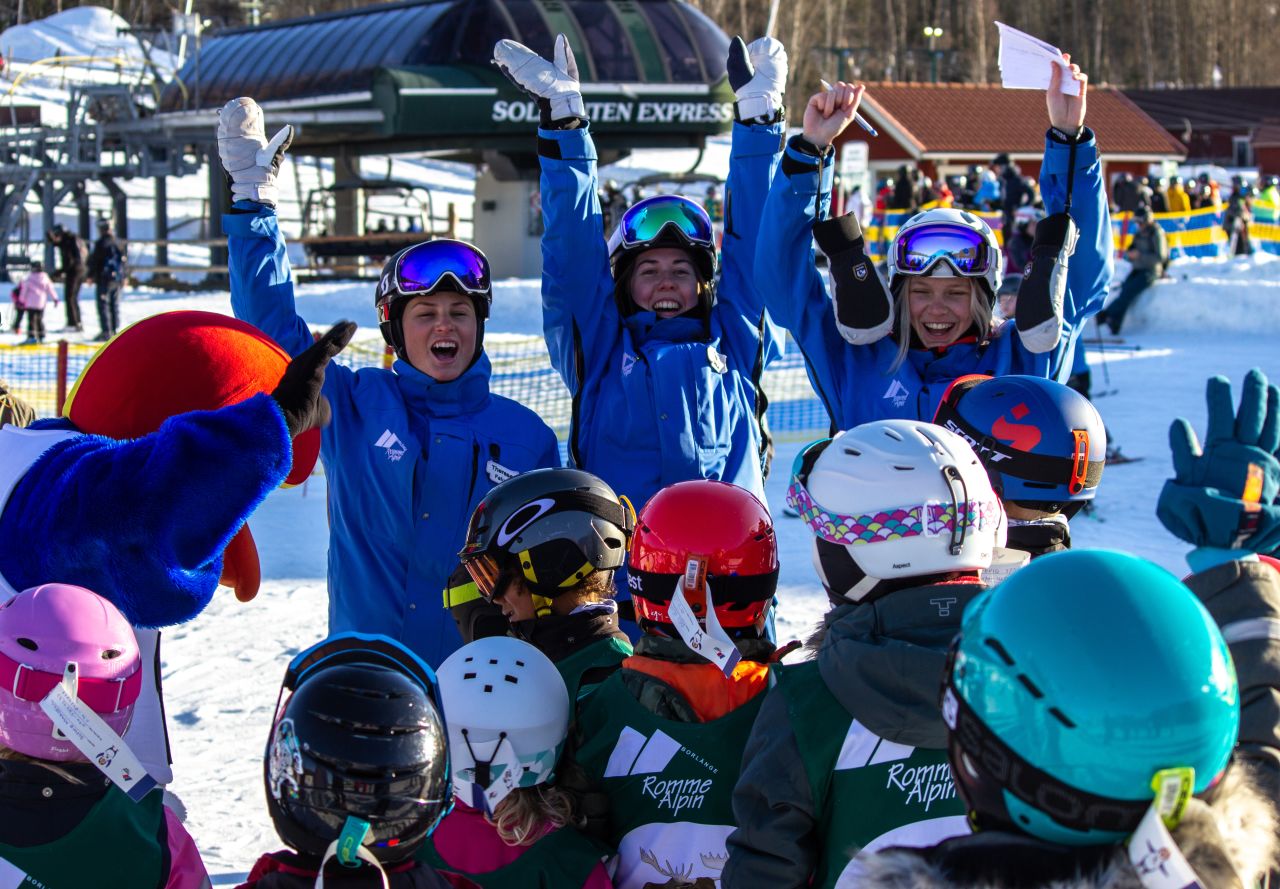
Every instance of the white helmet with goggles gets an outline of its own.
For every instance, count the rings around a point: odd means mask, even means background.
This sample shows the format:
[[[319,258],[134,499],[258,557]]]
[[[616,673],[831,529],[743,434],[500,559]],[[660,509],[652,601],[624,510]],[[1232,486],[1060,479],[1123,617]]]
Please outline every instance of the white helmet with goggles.
[[[997,240],[990,226],[981,218],[970,212],[948,208],[938,208],[919,213],[907,220],[898,230],[890,245],[888,260],[889,289],[897,296],[905,278],[935,274],[940,265],[958,276],[976,279],[982,286],[988,302],[993,305],[1002,281],[1004,258]]]

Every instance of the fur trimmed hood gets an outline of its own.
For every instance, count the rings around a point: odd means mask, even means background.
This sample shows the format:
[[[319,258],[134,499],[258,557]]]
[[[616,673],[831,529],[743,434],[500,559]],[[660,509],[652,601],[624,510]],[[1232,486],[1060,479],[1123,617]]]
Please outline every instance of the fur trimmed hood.
[[[929,849],[889,849],[867,858],[858,885],[861,889],[1101,889],[1143,889],[1123,847],[1113,847],[1110,856],[1088,847],[1077,850],[1041,843],[1028,837],[989,833],[960,837]],[[1238,763],[1229,770],[1211,805],[1194,799],[1173,835],[1203,885],[1209,889],[1236,889],[1253,886],[1277,865],[1280,842],[1275,808],[1262,791],[1250,766]],[[1030,873],[1026,862],[1038,862],[1040,873]],[[1015,854],[1003,854],[1002,845]]]

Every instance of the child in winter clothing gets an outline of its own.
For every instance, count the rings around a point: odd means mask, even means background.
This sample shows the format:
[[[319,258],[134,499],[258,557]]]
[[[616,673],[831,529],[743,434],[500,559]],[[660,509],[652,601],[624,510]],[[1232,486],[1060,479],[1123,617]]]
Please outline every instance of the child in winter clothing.
[[[734,822],[730,796],[739,772],[743,750],[767,688],[776,651],[764,633],[778,578],[777,544],[768,511],[751,493],[722,481],[698,480],[677,483],[658,492],[641,510],[629,560],[629,580],[643,633],[635,651],[578,711],[576,760],[609,800],[609,840],[616,852],[610,865],[614,884],[624,889],[666,884],[669,877],[682,885],[711,886],[718,880],[726,858],[725,840]]]
[[[1160,567],[1123,553],[1087,550],[1054,554],[1033,563],[970,604],[944,682],[942,708],[949,727],[949,758],[975,831],[929,848],[889,849],[865,858],[858,885],[867,889],[967,887],[1118,889],[1165,886],[1257,887],[1280,860],[1275,807],[1277,655],[1280,643],[1251,629],[1280,605],[1280,583],[1270,565],[1233,561],[1191,579],[1191,591]],[[1245,741],[1245,724],[1264,716],[1261,752]],[[1220,630],[1214,619],[1228,615],[1237,619]],[[1240,660],[1239,680],[1231,656]]]
[[[278,711],[267,746],[265,777],[268,807],[278,835],[291,849],[262,855],[240,889],[309,889],[322,886],[359,889],[380,884],[385,889],[449,889],[449,882],[413,858],[449,809],[449,753],[435,676],[428,665],[394,640],[377,635],[338,634],[297,655],[286,672],[280,695],[290,694]]]
[[[0,606],[0,776],[0,859],[9,885],[93,886],[97,889],[136,889],[139,885],[167,889],[205,889],[210,883],[196,846],[149,776],[133,774],[130,787],[141,791],[150,781],[150,790],[133,799],[68,740],[54,735],[54,723],[39,703],[61,683],[70,664],[74,664],[76,707],[93,711],[118,735],[126,735],[142,681],[138,643],[128,622],[112,604],[80,586],[47,584],[22,591]]]
[[[530,471],[503,482],[487,494],[473,513],[460,559],[476,585],[477,594],[500,606],[515,635],[529,642],[555,663],[575,704],[587,695],[633,651],[619,625],[617,604],[612,597],[614,571],[622,566],[636,520],[630,504],[597,477],[580,470],[563,468]]]
[[[18,299],[27,313],[28,321],[28,337],[24,344],[35,344],[44,342],[46,334],[43,315],[49,301],[56,307],[59,302],[57,293],[48,275],[44,272],[42,262],[34,261],[31,266],[31,272],[18,286]]]
[[[459,886],[481,889],[574,889],[612,889],[602,861],[606,850],[578,832],[572,798],[555,785],[557,767],[567,734],[571,713],[569,693],[555,665],[534,647],[516,638],[498,636],[477,640],[456,651],[441,667],[439,676],[449,734],[453,777],[454,807],[418,855]]]
[[[374,296],[382,336],[398,357],[391,369],[333,367],[327,375],[324,390],[334,417],[321,436],[321,457],[329,473],[329,632],[384,633],[409,645],[429,663],[438,664],[462,643],[455,622],[438,604],[457,559],[467,521],[481,498],[497,483],[534,468],[560,465],[555,434],[530,408],[490,391],[491,364],[483,348],[484,325],[493,299],[488,261],[472,244],[438,238],[403,249],[386,262]],[[275,178],[292,132],[286,126],[267,145],[261,108],[250,98],[231,100],[219,113],[219,156],[233,183],[234,204],[222,223],[228,238],[231,303],[236,316],[253,323],[295,356],[312,343],[311,331],[296,309],[292,274],[275,210]]]
[[[21,298],[20,285],[13,287],[11,291],[12,315],[12,321],[9,328],[10,332],[17,333],[21,333],[21,324],[24,312],[24,308]]]
[[[732,796],[737,829],[729,838],[723,887],[789,886],[835,887],[850,870],[853,854],[885,845],[923,845],[968,830],[946,760],[944,724],[937,707],[939,677],[964,606],[985,589],[979,577],[1004,539],[1004,515],[988,478],[972,449],[957,434],[920,421],[891,420],[869,423],[807,447],[796,459],[788,499],[815,533],[813,562],[835,607],[825,618],[814,660],[774,670],[778,682],[765,699],[744,753],[742,774]]]
[[[1069,519],[1094,498],[1105,466],[1107,443],[1105,427],[1096,409],[1085,397],[1062,384],[1044,378],[1015,375],[995,377],[972,375],[956,379],[943,397],[933,422],[962,436],[976,451],[1009,517],[1007,547],[1035,557],[1070,548]]]
[[[805,356],[811,379],[836,428],[845,429],[879,418],[931,419],[949,382],[966,374],[1026,374],[1066,380],[1079,330],[1105,299],[1112,271],[1111,233],[1097,147],[1084,123],[1085,76],[1051,64],[1054,80],[1047,94],[1050,122],[1040,180],[1048,218],[1038,223],[1030,272],[1022,278],[1017,313],[1012,323],[992,324],[992,308],[1003,279],[1003,255],[993,231],[981,218],[957,209],[932,209],[907,219],[890,244],[887,287],[876,272],[855,217],[826,218],[834,169],[831,142],[853,120],[863,89],[844,84],[812,97],[805,111],[804,135],[792,138],[766,204],[759,238],[776,249],[756,253],[755,282],[772,316],[789,330]],[[833,301],[815,266],[813,241],[829,256],[834,288]],[[1066,78],[1080,84],[1079,96],[1068,96],[1060,90]],[[1078,229],[1068,226],[1067,207]]]

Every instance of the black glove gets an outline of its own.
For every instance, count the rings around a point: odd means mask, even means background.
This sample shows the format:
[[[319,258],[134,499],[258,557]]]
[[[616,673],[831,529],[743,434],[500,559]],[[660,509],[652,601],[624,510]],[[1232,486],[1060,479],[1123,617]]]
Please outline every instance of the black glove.
[[[1015,318],[1016,327],[1026,348],[1033,353],[1044,353],[1056,347],[1061,336],[1069,259],[1075,251],[1080,231],[1068,213],[1060,212],[1049,216],[1037,224],[1029,262],[1019,287]]]
[[[854,345],[867,344],[881,339],[891,331],[893,323],[891,294],[878,274],[874,263],[866,254],[864,237],[855,214],[847,215],[814,223],[813,232],[816,243],[829,260],[833,302],[838,330],[844,339]]]
[[[281,409],[291,437],[295,437],[308,429],[325,426],[330,420],[330,406],[321,393],[326,366],[349,342],[357,329],[355,322],[343,321],[336,324],[313,345],[290,361],[281,380],[271,394]]]

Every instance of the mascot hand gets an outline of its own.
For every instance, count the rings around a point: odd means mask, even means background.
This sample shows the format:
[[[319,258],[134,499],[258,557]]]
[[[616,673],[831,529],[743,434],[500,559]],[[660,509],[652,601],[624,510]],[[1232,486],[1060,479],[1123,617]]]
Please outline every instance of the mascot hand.
[[[279,383],[271,394],[281,409],[291,437],[295,437],[306,430],[327,425],[330,417],[330,406],[321,393],[327,364],[349,343],[357,328],[355,322],[343,321],[335,325],[314,344],[291,361]]]

